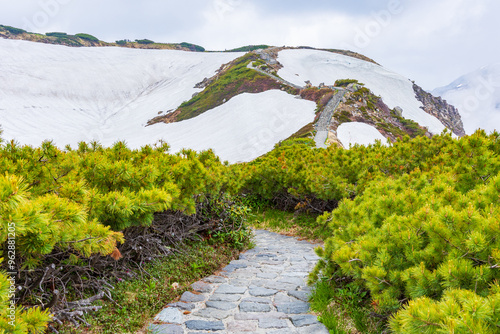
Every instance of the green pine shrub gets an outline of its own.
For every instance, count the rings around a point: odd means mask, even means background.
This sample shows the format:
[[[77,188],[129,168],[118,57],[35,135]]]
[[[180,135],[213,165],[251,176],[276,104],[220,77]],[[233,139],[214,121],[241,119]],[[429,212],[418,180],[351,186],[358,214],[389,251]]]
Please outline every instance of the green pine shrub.
[[[99,39],[94,36],[93,36],[89,34],[83,33],[77,33],[79,34],[75,34],[75,36],[80,38],[86,40],[93,42],[99,42]]]

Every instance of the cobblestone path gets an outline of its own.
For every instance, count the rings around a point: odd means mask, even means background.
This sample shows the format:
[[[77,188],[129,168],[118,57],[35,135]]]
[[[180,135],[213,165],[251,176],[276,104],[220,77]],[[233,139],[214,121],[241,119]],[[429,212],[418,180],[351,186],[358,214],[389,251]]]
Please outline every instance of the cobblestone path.
[[[310,289],[306,284],[307,276],[318,259],[313,250],[315,246],[308,242],[266,231],[256,230],[254,240],[256,247],[241,254],[238,260],[234,260],[217,275],[210,276],[192,285],[193,292],[185,292],[178,303],[171,304],[156,316],[155,323],[150,325],[150,333],[160,334],[204,334],[208,333],[231,334],[239,333],[244,334],[329,334],[325,326],[317,321],[316,316],[309,314],[309,306],[307,302]]]
[[[339,88],[335,94],[325,107],[325,108],[321,114],[319,119],[315,125],[316,131],[316,135],[314,139],[316,144],[316,147],[321,148],[327,148],[325,142],[328,136],[328,130],[332,118],[336,108],[337,108],[345,94],[345,90]]]

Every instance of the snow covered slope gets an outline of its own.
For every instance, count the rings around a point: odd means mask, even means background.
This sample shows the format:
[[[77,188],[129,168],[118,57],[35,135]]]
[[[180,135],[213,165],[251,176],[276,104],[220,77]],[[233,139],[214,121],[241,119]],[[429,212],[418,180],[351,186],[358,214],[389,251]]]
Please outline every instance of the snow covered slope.
[[[338,54],[324,51],[301,49],[299,50],[284,50],[279,52],[278,61],[284,66],[278,73],[282,78],[298,85],[303,85],[308,79],[315,87],[320,84],[333,85],[337,79],[356,79],[377,95],[381,96],[384,102],[391,108],[398,106],[402,108],[404,117],[415,121],[421,125],[428,127],[429,131],[434,134],[441,133],[446,127],[436,118],[426,113],[420,108],[422,104],[416,99],[412,82],[400,75],[390,71],[378,65],[368,62]]]
[[[441,97],[457,107],[461,115],[465,130],[467,134],[471,134],[477,129],[481,128],[489,132],[496,130],[500,131],[500,63],[496,63],[482,68],[459,78],[447,86],[435,89],[431,94]]]
[[[382,144],[386,145],[387,139],[373,126],[365,123],[355,122],[349,122],[345,123],[342,123],[337,130],[337,137],[344,147],[347,148],[356,144],[363,145],[367,145],[374,144],[376,140],[380,140]]]
[[[124,139],[133,149],[162,139],[171,144],[173,152],[188,147],[197,150],[212,148],[222,159],[233,162],[250,160],[272,149],[275,143],[290,136],[313,118],[315,106],[313,102],[298,100],[283,92],[271,91],[260,94],[245,94],[231,100],[226,104],[214,109],[195,119],[173,124],[161,124],[145,127],[147,121],[158,115],[160,111],[165,112],[176,108],[200,89],[193,88],[195,84],[213,75],[220,66],[242,55],[241,53],[199,53],[165,50],[140,50],[121,48],[74,48],[21,41],[0,39],[0,125],[4,131],[2,137],[7,140],[13,139],[23,144],[39,145],[45,139],[53,140],[60,148],[69,143],[73,147],[80,141],[98,140],[105,146]]]

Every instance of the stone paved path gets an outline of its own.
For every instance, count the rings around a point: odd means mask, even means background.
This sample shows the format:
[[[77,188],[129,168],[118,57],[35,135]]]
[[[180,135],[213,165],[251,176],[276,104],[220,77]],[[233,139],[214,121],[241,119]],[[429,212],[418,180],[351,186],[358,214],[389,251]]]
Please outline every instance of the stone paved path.
[[[309,306],[307,302],[310,289],[306,284],[307,276],[318,259],[313,250],[315,246],[308,242],[266,231],[256,230],[254,240],[256,247],[240,255],[239,259],[233,261],[217,275],[210,276],[192,285],[193,292],[185,292],[178,303],[171,304],[155,317],[155,324],[150,325],[150,333],[160,334],[205,334],[209,333],[230,334],[250,334],[329,334],[325,326],[317,321],[316,316],[308,314]]]
[[[325,143],[328,137],[328,130],[332,118],[336,108],[337,108],[345,94],[345,89],[338,89],[334,96],[331,99],[325,107],[318,120],[315,126],[317,132],[314,139],[316,144],[316,147],[321,148],[325,148],[327,147]]]

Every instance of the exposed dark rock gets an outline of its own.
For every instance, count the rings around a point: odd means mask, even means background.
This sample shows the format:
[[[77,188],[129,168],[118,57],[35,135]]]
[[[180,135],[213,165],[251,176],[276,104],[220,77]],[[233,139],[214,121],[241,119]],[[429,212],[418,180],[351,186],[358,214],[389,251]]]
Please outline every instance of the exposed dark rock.
[[[422,109],[427,113],[438,118],[441,122],[445,126],[452,131],[455,135],[460,136],[465,136],[465,132],[460,114],[456,108],[448,103],[440,97],[436,97],[429,93],[423,90],[422,88],[415,84],[412,84],[417,98],[423,105]]]

